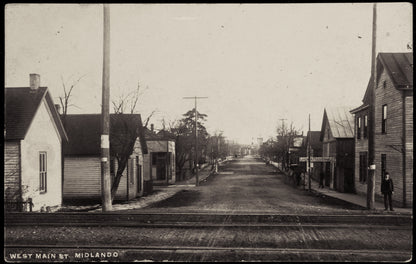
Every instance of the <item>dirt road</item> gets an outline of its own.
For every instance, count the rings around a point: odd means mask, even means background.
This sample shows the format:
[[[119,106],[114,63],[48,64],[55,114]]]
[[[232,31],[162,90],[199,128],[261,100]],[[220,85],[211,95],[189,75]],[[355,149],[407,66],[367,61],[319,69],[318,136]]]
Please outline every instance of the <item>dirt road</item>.
[[[168,199],[152,205],[152,206],[145,209],[155,211],[165,210],[182,211],[243,212],[269,212],[286,214],[309,213],[313,214],[328,213],[347,213],[356,212],[360,208],[346,203],[342,204],[333,200],[324,199],[320,197],[302,190],[297,189],[290,185],[284,183],[284,176],[276,172],[275,168],[266,165],[261,160],[257,160],[251,157],[246,157],[240,159],[234,160],[222,167],[220,173],[209,177],[207,181],[200,186],[189,190],[185,190]]]

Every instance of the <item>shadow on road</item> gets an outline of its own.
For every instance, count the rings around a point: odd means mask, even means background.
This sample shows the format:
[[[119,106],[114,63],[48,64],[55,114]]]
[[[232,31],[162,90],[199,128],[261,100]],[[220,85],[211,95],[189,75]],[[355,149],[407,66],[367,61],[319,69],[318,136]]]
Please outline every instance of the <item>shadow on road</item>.
[[[182,190],[171,197],[169,198],[153,204],[145,208],[153,208],[172,207],[176,207],[189,206],[195,203],[199,200],[201,193],[196,190]]]

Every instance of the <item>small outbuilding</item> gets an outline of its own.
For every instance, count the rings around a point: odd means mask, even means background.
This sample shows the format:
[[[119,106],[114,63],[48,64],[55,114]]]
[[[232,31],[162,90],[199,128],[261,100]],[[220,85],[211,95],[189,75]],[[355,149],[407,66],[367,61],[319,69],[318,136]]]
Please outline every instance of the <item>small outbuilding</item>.
[[[159,185],[174,184],[176,181],[176,174],[175,141],[174,137],[171,133],[162,130],[157,133],[153,131],[153,124],[151,129],[145,129],[145,134],[146,142],[148,149],[148,154],[145,155],[145,179],[148,183],[146,188],[150,189],[152,185]]]
[[[101,155],[100,136],[101,118],[101,114],[81,114],[79,115],[67,115],[65,118],[65,124],[69,139],[68,143],[64,145],[64,201],[69,203],[80,200],[101,200],[101,163],[100,159]],[[137,197],[143,195],[143,158],[147,151],[147,147],[144,137],[141,116],[138,114],[110,114],[110,172],[113,184],[117,172],[119,160],[126,157],[126,166],[121,178],[119,184],[114,200],[129,200]],[[128,153],[123,157],[115,152],[116,148],[118,153]],[[133,141],[125,140],[133,137]]]

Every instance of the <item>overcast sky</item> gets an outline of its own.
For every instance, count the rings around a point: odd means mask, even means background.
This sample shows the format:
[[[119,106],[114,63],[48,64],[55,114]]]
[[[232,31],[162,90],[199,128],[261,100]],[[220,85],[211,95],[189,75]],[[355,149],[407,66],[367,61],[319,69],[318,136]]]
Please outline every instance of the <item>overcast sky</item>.
[[[110,78],[112,99],[135,89],[139,81],[143,91],[137,111],[144,117],[157,110],[151,121],[159,129],[163,118],[168,122],[180,119],[185,112],[193,108],[195,101],[182,99],[187,96],[205,96],[209,98],[198,101],[198,111],[208,115],[207,127],[209,132],[223,131],[226,138],[249,144],[258,137],[268,138],[275,135],[276,128],[282,118],[288,123],[293,122],[295,127],[306,132],[308,128],[308,114],[312,115],[312,130],[320,130],[324,107],[329,105],[360,106],[369,78],[371,67],[372,4],[343,3],[339,4],[158,4],[110,5],[111,41]],[[5,87],[29,86],[29,73],[38,73],[41,77],[41,85],[48,87],[57,104],[59,95],[63,94],[61,76],[68,85],[78,78],[84,76],[74,90],[72,100],[76,106],[69,108],[69,114],[100,113],[102,76],[103,6],[98,4],[8,4],[5,10]],[[408,3],[378,3],[378,7],[377,52],[410,52],[406,45],[412,45],[412,6]]]

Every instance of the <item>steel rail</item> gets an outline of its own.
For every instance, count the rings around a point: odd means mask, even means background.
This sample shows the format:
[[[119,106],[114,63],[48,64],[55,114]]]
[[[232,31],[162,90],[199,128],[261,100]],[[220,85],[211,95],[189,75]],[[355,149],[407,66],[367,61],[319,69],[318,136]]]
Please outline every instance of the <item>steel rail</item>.
[[[108,222],[88,222],[80,223],[82,222],[70,223],[62,222],[32,223],[30,226],[54,226],[58,227],[62,226],[71,227],[83,227],[87,226],[94,227],[125,227],[148,228],[181,228],[185,229],[200,228],[229,228],[272,229],[284,228],[289,229],[307,228],[322,229],[338,228],[341,229],[368,229],[375,230],[379,229],[400,230],[411,230],[413,226],[404,225],[356,224],[331,224],[287,223],[278,223],[260,224],[256,223],[252,224],[248,223],[218,223],[196,222],[183,222],[161,223],[126,222],[120,221],[111,222],[107,221]],[[9,223],[7,226],[11,227],[16,226],[29,226],[28,222],[24,223],[14,222],[16,223]]]
[[[301,251],[303,253],[325,253],[348,254],[410,254],[411,250],[397,250],[375,249],[332,249],[310,248],[264,248],[234,247],[215,247],[193,246],[152,246],[130,245],[61,245],[40,244],[34,245],[5,244],[4,247],[9,249],[12,248],[21,249],[19,248],[44,249],[98,249],[107,250],[111,249],[122,250],[141,250],[164,251],[168,250],[171,251],[193,251],[191,252],[200,251],[261,251],[280,252],[297,252]]]

